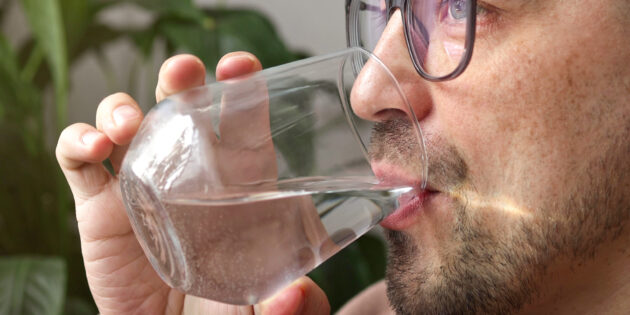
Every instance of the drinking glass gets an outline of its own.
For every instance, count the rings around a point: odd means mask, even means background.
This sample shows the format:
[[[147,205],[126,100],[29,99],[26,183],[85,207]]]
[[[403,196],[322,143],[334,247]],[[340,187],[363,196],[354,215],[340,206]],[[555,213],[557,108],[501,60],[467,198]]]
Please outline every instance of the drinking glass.
[[[231,304],[255,304],[311,270],[366,232],[397,208],[399,198],[419,187],[406,183],[382,182],[373,173],[371,163],[375,155],[369,150],[380,125],[387,123],[385,118],[374,119],[365,114],[379,106],[396,106],[403,109],[394,119],[407,125],[413,140],[405,146],[417,157],[426,181],[426,158],[423,139],[418,122],[394,76],[374,55],[360,48],[352,48],[343,51],[267,69],[253,74],[192,89],[167,98],[154,107],[146,116],[124,159],[120,174],[122,196],[134,231],[152,266],[167,284],[189,294]],[[359,97],[355,84],[360,76],[364,88],[378,89],[388,97],[371,100]],[[389,104],[373,104],[385,100]]]

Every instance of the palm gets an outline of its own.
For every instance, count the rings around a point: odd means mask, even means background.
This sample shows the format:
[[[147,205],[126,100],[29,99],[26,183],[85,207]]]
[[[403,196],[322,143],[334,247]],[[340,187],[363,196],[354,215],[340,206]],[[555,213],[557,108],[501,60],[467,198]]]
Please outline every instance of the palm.
[[[174,292],[163,282],[152,268],[134,234],[122,204],[118,183],[118,179],[108,174],[104,176],[108,178],[101,186],[98,193],[86,200],[77,200],[77,215],[87,276],[94,298],[102,312],[122,313],[126,311],[144,309],[145,313],[157,314],[165,312],[170,293],[181,296],[181,293]]]

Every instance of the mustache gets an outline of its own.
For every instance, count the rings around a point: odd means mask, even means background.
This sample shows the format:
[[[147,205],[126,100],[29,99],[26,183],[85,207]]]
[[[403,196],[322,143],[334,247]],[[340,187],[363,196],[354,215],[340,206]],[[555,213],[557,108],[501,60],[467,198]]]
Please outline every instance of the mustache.
[[[385,161],[390,164],[395,165],[414,175],[422,175],[425,166],[421,156],[422,146],[410,122],[405,119],[395,119],[375,124],[372,131],[369,148],[369,155],[370,161]],[[427,181],[430,189],[445,191],[450,191],[463,184],[468,179],[468,166],[455,146],[451,145],[439,135],[428,133],[425,137],[425,147],[428,159],[427,165],[428,169],[428,177]]]

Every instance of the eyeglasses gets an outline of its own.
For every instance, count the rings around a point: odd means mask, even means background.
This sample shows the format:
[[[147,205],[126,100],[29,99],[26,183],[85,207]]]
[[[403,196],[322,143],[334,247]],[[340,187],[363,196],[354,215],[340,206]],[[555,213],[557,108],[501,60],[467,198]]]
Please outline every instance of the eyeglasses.
[[[461,74],[469,64],[474,44],[476,21],[476,0],[346,0],[346,16],[348,45],[352,47],[357,46],[373,51],[395,9],[399,9],[403,18],[403,28],[408,50],[415,68],[422,77],[430,81],[444,81],[453,79]]]

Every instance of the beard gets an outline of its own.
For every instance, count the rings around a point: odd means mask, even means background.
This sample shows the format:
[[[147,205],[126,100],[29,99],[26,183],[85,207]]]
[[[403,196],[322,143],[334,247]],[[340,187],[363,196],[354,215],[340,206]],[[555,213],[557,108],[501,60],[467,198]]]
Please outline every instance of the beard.
[[[576,174],[575,183],[579,183],[565,198],[536,211],[532,217],[511,222],[509,238],[495,230],[472,213],[483,209],[471,209],[468,200],[453,198],[454,226],[447,237],[450,244],[457,244],[443,254],[438,265],[430,264],[420,265],[420,261],[426,260],[423,244],[405,232],[385,230],[389,246],[388,265],[386,274],[387,294],[393,309],[399,314],[505,314],[515,312],[536,297],[548,271],[559,258],[583,262],[594,257],[600,244],[618,238],[630,218],[630,203],[625,189],[630,168],[624,158],[630,154],[630,146],[626,140],[618,140],[583,172]],[[444,192],[453,191],[471,181],[466,163],[456,149],[435,138],[428,142],[428,164],[430,184]],[[376,129],[371,144],[374,158],[383,158],[402,165],[409,164],[410,157],[405,155],[405,144],[414,140],[405,122],[393,121],[380,124]]]

